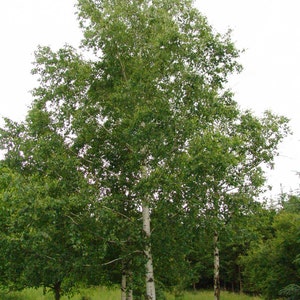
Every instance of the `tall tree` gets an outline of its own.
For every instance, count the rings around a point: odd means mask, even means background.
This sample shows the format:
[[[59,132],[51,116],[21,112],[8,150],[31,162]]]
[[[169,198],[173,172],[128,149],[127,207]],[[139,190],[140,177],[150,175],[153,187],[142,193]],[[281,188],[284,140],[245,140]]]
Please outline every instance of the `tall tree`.
[[[221,124],[216,123],[202,135],[191,141],[187,154],[186,172],[189,178],[186,182],[191,188],[190,197],[199,197],[199,202],[190,202],[199,207],[199,214],[204,214],[210,225],[212,237],[214,241],[214,271],[215,300],[220,298],[220,285],[219,270],[220,266],[219,247],[219,233],[225,229],[226,225],[230,219],[241,212],[245,213],[253,207],[253,201],[263,188],[265,180],[262,165],[272,166],[279,142],[285,137],[288,131],[286,118],[273,115],[268,111],[262,119],[253,116],[250,112],[241,113],[229,119],[223,119]]]
[[[110,258],[104,265],[120,264],[133,279],[139,273],[146,274],[146,298],[152,300],[156,298],[152,256],[154,244],[149,217],[167,216],[164,210],[172,207],[174,214],[195,211],[196,219],[205,212],[211,216],[214,232],[218,229],[217,223],[232,208],[236,209],[230,190],[248,192],[256,181],[261,179],[259,164],[268,159],[281,138],[285,120],[269,115],[265,124],[248,113],[241,113],[230,91],[226,90],[228,75],[241,69],[237,61],[239,53],[231,42],[229,33],[223,36],[215,33],[206,20],[192,5],[192,0],[156,0],[78,0],[78,17],[84,33],[82,44],[83,54],[79,54],[69,46],[54,52],[49,47],[40,47],[36,53],[36,61],[33,73],[39,76],[39,85],[33,92],[34,106],[39,113],[46,115],[56,135],[60,140],[67,153],[72,153],[76,159],[77,171],[96,188],[95,197],[101,209],[94,211],[95,219],[108,219],[105,211],[119,217],[119,221],[106,227],[108,235],[103,238],[117,257]],[[179,225],[173,233],[182,233]],[[43,124],[34,122],[39,129]],[[154,265],[160,261],[153,258]],[[181,218],[187,222],[188,218]]]
[[[83,42],[84,49],[94,53],[91,61],[85,60],[68,46],[55,53],[48,48],[40,48],[36,55],[36,68],[33,72],[40,75],[40,85],[34,92],[36,105],[41,109],[47,111],[60,134],[72,150],[81,158],[82,168],[91,175],[101,191],[101,199],[114,199],[109,205],[111,209],[130,217],[135,215],[141,208],[147,221],[157,201],[163,184],[156,178],[162,171],[167,172],[168,161],[181,154],[188,146],[190,139],[200,134],[210,125],[236,113],[236,108],[229,92],[221,91],[228,75],[240,68],[235,60],[238,54],[228,36],[222,36],[214,33],[202,15],[192,7],[191,1],[99,1],[79,0],[78,5],[78,16],[85,35]],[[149,225],[144,222],[145,256],[147,263],[147,299],[155,299],[154,280],[151,268],[151,241]]]

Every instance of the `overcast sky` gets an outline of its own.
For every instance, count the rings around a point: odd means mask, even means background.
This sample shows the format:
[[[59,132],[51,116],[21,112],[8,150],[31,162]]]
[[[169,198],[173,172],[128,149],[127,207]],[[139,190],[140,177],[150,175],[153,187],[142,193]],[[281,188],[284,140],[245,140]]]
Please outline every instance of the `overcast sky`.
[[[244,67],[243,73],[231,79],[230,86],[235,93],[235,99],[242,108],[250,108],[257,114],[261,114],[265,109],[270,109],[275,113],[284,115],[291,119],[290,124],[294,134],[285,140],[280,149],[280,155],[276,160],[275,170],[268,174],[270,184],[274,186],[272,195],[279,193],[281,184],[284,191],[299,188],[299,178],[295,173],[300,171],[300,120],[299,116],[300,108],[299,100],[300,76],[300,0],[198,0],[194,3],[207,18],[209,22],[218,32],[225,33],[229,28],[233,29],[232,37],[238,48],[246,50],[240,60]],[[35,50],[39,44],[48,45],[55,50],[67,43],[77,47],[81,38],[81,34],[75,15],[74,0],[10,0],[0,2],[0,24],[1,36],[0,59],[0,80],[1,84],[0,99],[0,115],[19,121],[23,119],[31,99],[29,91],[36,85],[34,78],[30,73]]]

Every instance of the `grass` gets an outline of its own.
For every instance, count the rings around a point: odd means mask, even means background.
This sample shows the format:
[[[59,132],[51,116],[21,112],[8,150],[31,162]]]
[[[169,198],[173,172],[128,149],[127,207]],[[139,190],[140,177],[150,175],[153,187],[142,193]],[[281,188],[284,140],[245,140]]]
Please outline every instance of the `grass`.
[[[120,290],[116,289],[99,288],[84,289],[78,294],[70,298],[63,296],[60,300],[69,300],[67,299],[76,300],[120,300]],[[27,289],[20,292],[5,293],[0,291],[0,299],[3,300],[53,300],[54,298],[53,293],[48,293],[45,295],[43,295],[42,289]],[[178,299],[182,300],[214,300],[213,292],[209,291],[202,291],[198,292],[186,292],[183,296]],[[221,300],[262,300],[258,297],[252,297],[244,295],[240,295],[227,292],[221,292]],[[167,300],[173,300],[175,299],[173,295],[167,294]]]
[[[120,294],[119,290],[115,289],[99,288],[95,288],[83,289],[77,294],[72,297],[62,296],[60,300],[70,300],[68,299],[75,300],[115,300],[120,299]],[[43,295],[43,291],[40,287],[40,289],[26,289],[22,291],[18,292],[12,292],[8,293],[6,292],[0,291],[0,299],[3,300],[54,300],[54,296],[53,293],[49,292]]]
[[[198,291],[196,292],[186,292],[180,300],[212,300],[214,299],[213,292],[211,291]],[[252,297],[245,295],[236,294],[228,292],[223,292],[222,290],[221,295],[221,300],[261,300],[261,298],[259,297]],[[173,300],[175,299],[173,295],[167,295],[167,300]]]

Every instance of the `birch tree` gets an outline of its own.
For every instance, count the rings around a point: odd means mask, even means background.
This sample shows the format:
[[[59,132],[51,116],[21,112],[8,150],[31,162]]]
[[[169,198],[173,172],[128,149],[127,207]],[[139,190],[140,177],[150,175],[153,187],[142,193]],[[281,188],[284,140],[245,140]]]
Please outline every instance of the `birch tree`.
[[[69,46],[55,53],[46,47],[41,47],[36,53],[36,64],[33,72],[39,76],[40,84],[34,91],[34,102],[40,109],[48,112],[59,133],[73,152],[77,154],[81,161],[81,169],[89,175],[98,187],[100,201],[109,205],[109,209],[128,218],[134,218],[142,209],[147,221],[157,201],[163,201],[160,192],[163,185],[158,176],[163,172],[168,172],[167,163],[184,152],[191,138],[200,133],[209,124],[235,114],[235,103],[227,91],[222,90],[229,74],[240,69],[236,61],[238,54],[228,35],[223,36],[214,33],[204,17],[193,7],[191,1],[101,1],[79,0],[78,5],[78,17],[85,36],[81,45],[84,52],[91,53],[92,59],[85,59]],[[152,271],[150,234],[149,223],[144,221],[146,273],[150,276],[147,280],[147,299],[155,299],[154,280]]]
[[[219,234],[225,230],[228,222],[239,214],[246,214],[251,211],[256,197],[263,191],[265,180],[263,167],[272,166],[279,144],[289,131],[286,118],[274,115],[267,111],[262,118],[255,117],[250,111],[241,112],[229,120],[222,120],[221,124],[216,123],[205,131],[203,135],[192,140],[186,156],[186,170],[188,178],[186,182],[189,186],[191,200],[198,196],[199,202],[191,201],[189,205],[198,207],[199,215],[205,218],[210,229],[214,247],[214,296],[216,300],[220,298],[220,267]]]
[[[131,274],[132,280],[139,274],[145,274],[146,299],[155,300],[155,264],[159,262],[153,256],[153,243],[150,219],[159,203],[171,203],[175,213],[193,207],[196,198],[199,209],[206,211],[210,208],[214,216],[220,216],[220,211],[227,211],[230,188],[246,190],[252,181],[260,175],[257,167],[262,160],[258,153],[269,145],[263,137],[262,141],[254,132],[260,126],[260,122],[245,122],[252,119],[249,113],[242,116],[231,92],[225,88],[230,74],[241,70],[237,60],[239,53],[230,39],[230,34],[221,35],[214,32],[203,15],[192,6],[191,0],[152,0],[78,0],[78,19],[84,34],[80,53],[68,45],[54,53],[49,47],[40,47],[36,52],[36,58],[33,74],[38,75],[39,85],[33,92],[33,106],[47,115],[50,124],[66,149],[76,157],[77,170],[97,191],[94,196],[101,208],[93,212],[96,219],[108,220],[110,214],[116,222],[106,222],[105,244],[114,251],[106,252],[102,266],[127,268],[123,275]],[[120,269],[120,280],[124,291],[125,276],[122,280]],[[280,140],[280,134],[276,135],[275,144]],[[275,129],[266,133],[276,133]],[[108,257],[112,253],[118,257]],[[244,125],[248,129],[243,133]],[[255,161],[255,168],[250,166]]]

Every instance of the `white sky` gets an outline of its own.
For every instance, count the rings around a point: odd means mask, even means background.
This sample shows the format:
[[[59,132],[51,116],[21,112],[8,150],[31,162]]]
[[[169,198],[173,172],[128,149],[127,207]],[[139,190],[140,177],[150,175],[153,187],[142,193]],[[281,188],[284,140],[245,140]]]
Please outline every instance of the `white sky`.
[[[295,172],[300,172],[300,121],[299,117],[300,61],[300,0],[196,0],[195,3],[202,13],[207,16],[209,22],[218,32],[225,33],[229,27],[233,30],[233,38],[238,48],[247,50],[240,58],[245,70],[241,74],[232,78],[230,85],[235,93],[235,98],[242,108],[251,108],[257,115],[267,109],[271,109],[275,113],[284,115],[291,119],[291,125],[294,135],[286,139],[280,148],[280,155],[276,160],[275,170],[268,175],[270,184],[274,186],[272,195],[279,193],[281,184],[284,191],[299,188],[299,178]],[[0,81],[1,85],[0,98],[0,115],[19,121],[23,119],[31,99],[29,91],[35,86],[36,82],[30,72],[34,58],[33,54],[38,44],[51,46],[55,50],[67,43],[77,47],[81,38],[81,34],[76,18],[74,5],[76,0],[2,0],[0,4]]]

